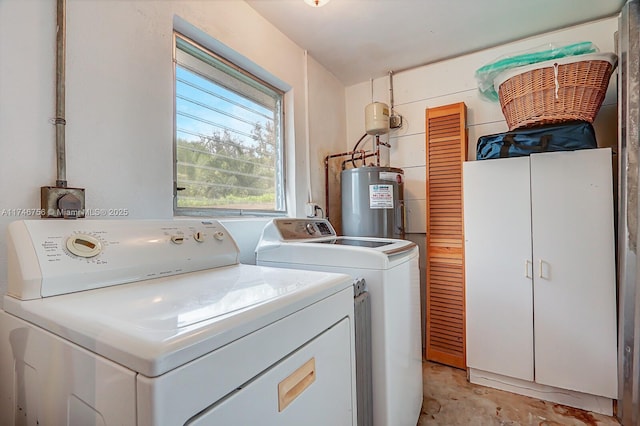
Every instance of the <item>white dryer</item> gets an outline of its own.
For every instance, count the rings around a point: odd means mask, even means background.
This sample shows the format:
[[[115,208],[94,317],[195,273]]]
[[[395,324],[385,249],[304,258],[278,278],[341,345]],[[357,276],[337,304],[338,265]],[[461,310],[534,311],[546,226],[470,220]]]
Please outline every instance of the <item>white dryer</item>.
[[[360,237],[339,237],[326,219],[301,219],[280,218],[271,220],[265,227],[256,250],[257,265],[345,273],[355,278],[364,278],[371,302],[371,331],[373,407],[373,425],[378,426],[415,426],[419,417],[423,398],[420,322],[420,301],[418,248],[413,242],[395,239]]]
[[[356,425],[353,323],[353,281],[347,274],[314,273],[238,264],[238,247],[224,228],[216,221],[185,220],[175,221],[14,221],[8,228],[9,287],[0,316],[0,425],[142,425],[146,426],[205,425]]]

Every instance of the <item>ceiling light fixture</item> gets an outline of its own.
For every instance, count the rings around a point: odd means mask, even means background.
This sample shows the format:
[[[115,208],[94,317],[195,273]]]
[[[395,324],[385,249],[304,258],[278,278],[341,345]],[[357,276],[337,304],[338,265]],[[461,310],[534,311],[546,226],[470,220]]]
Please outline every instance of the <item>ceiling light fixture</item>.
[[[331,0],[304,0],[306,4],[307,4],[313,7],[321,7],[323,6]]]

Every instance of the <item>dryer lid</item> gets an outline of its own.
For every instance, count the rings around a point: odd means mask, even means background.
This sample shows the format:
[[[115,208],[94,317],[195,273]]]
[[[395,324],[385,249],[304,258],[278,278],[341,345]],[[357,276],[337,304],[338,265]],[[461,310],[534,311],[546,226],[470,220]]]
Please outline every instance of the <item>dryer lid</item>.
[[[235,265],[227,267],[109,287],[41,299],[22,301],[9,296],[4,299],[5,311],[37,325],[57,335],[149,377],[158,376],[352,285],[349,275],[318,272],[279,269],[249,265]]]

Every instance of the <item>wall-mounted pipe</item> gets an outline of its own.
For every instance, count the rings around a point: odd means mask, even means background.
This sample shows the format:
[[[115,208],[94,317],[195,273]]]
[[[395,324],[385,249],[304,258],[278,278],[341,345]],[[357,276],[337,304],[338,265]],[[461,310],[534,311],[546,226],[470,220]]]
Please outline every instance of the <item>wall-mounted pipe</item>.
[[[66,0],[57,0],[57,9],[56,50],[56,113],[54,123],[56,127],[56,146],[57,168],[57,174],[56,187],[67,187],[66,174],[66,158],[65,135],[65,70],[66,48]]]
[[[56,128],[56,134],[55,138],[57,171],[55,186],[44,186],[40,187],[42,218],[58,218],[73,219],[85,217],[85,189],[68,187],[66,177],[65,114],[65,81],[66,75],[65,71],[66,53],[66,0],[56,0],[56,40],[55,117],[52,121]]]
[[[357,167],[356,161],[361,161],[364,167],[366,158],[376,157],[376,165],[380,167],[380,145],[390,147],[389,143],[381,142],[380,139],[379,134],[376,134],[374,140],[374,152],[367,153],[365,150],[358,150],[358,147],[368,134],[369,133],[364,133],[359,139],[351,151],[327,155],[324,159],[325,189],[325,196],[326,218],[330,220],[329,179],[329,160],[333,158],[345,157],[350,156],[351,158],[342,162],[342,170],[345,170],[347,164],[351,162],[354,168]]]
[[[389,87],[390,95],[390,115],[392,116],[394,112],[394,99],[393,80],[393,71],[389,71],[389,83],[390,89]]]
[[[366,151],[360,151],[356,153],[360,155],[357,157],[354,156],[350,159],[342,161],[341,170],[345,170],[348,163],[352,163],[354,169],[358,167],[355,163],[355,161],[360,161],[362,162],[361,166],[365,166],[366,165],[365,160],[370,157],[376,156],[376,152],[372,152],[366,153]]]
[[[357,142],[352,149],[353,154],[351,159],[353,167],[357,167],[355,163],[355,159],[354,157],[357,152],[359,152],[361,151],[358,151],[358,147],[363,140],[365,139],[368,134],[366,133],[364,134],[363,134]]]
[[[390,125],[390,129],[397,129],[402,127],[402,116],[395,113],[394,105],[394,95],[393,80],[393,76],[394,72],[389,70],[389,80],[390,102],[390,115],[389,119]]]
[[[375,135],[375,154],[373,154],[377,157],[376,159],[376,164],[379,168],[380,164],[380,145],[390,148],[391,145],[387,142],[384,142],[380,141],[380,139],[379,135]]]

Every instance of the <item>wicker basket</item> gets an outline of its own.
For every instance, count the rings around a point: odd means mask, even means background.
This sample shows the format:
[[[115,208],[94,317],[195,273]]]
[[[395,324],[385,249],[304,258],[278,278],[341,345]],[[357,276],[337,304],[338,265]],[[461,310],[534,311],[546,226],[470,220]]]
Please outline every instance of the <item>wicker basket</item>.
[[[597,114],[604,99],[611,75],[617,64],[617,57],[611,53],[574,56],[535,64],[506,71],[497,76],[494,83],[497,89],[502,110],[510,130],[526,127],[577,120],[592,122]]]

